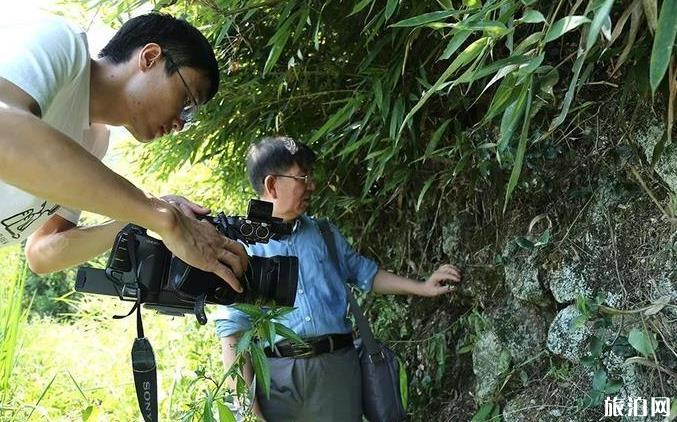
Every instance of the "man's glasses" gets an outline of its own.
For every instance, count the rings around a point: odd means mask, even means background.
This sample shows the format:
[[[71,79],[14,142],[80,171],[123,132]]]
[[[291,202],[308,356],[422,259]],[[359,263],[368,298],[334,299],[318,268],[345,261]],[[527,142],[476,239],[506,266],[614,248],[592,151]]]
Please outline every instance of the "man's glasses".
[[[179,70],[179,68],[168,53],[164,52],[167,59],[171,66],[175,69],[185,88],[188,94],[189,98],[185,98],[184,104],[180,113],[179,117],[184,123],[187,122],[193,121],[197,114],[199,109],[199,106],[197,101],[191,90]]]
[[[291,178],[302,181],[307,185],[313,182],[314,180],[312,176],[310,174],[301,176],[291,175],[287,175],[273,174],[270,176]]]

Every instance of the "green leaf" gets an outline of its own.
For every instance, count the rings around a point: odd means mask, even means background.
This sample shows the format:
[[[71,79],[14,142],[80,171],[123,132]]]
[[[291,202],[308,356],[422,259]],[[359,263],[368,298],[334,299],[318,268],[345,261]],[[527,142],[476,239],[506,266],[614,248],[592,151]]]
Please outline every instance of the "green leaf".
[[[396,8],[399,3],[399,0],[388,0],[385,10],[385,21],[387,22],[393,14]]]
[[[613,379],[608,381],[605,388],[604,387],[604,392],[608,394],[612,394],[616,393],[622,389],[623,385],[623,381],[621,380],[613,380]]]
[[[431,156],[436,147],[446,130],[446,129],[451,121],[451,119],[448,119],[440,125],[435,131],[432,136],[429,143],[427,144],[425,153],[424,154],[424,158],[427,158]]]
[[[611,8],[614,0],[604,0],[604,3],[596,10],[595,15],[588,31],[585,46],[586,52],[589,51],[596,42],[600,31],[607,20],[608,20]]]
[[[316,131],[306,143],[311,144],[318,139],[327,133],[335,129],[343,124],[351,118],[356,109],[356,103],[362,99],[359,97],[355,96],[343,107],[330,117],[321,128]]]
[[[298,336],[295,332],[284,325],[276,322],[275,327],[277,333],[286,339],[296,343],[303,344],[304,342],[302,338]]]
[[[533,242],[522,236],[515,238],[515,243],[520,247],[524,249],[529,250],[533,249],[536,246]]]
[[[101,413],[101,409],[99,406],[89,405],[82,413],[82,421],[85,422],[94,422],[99,421],[100,417],[102,416]]]
[[[445,49],[439,59],[440,60],[445,60],[451,57],[458,49],[468,37],[472,34],[472,30],[460,30],[456,32],[447,45]]]
[[[398,359],[399,384],[400,389],[400,393],[402,401],[402,404],[405,410],[407,409],[408,405],[408,378],[405,365]]]
[[[548,244],[549,243],[550,235],[550,230],[546,229],[536,241],[533,246],[543,246]]]
[[[493,410],[495,405],[493,402],[489,402],[482,405],[471,419],[471,422],[482,422],[489,421]]]
[[[269,55],[264,66],[264,74],[268,73],[277,62],[289,38],[290,32],[290,27],[293,21],[292,17],[289,17],[276,33],[271,38],[268,43],[268,45],[272,45]]]
[[[592,387],[594,391],[605,391],[605,388],[607,380],[607,373],[605,369],[597,370],[593,376]]]
[[[274,322],[272,321],[267,321],[264,326],[265,333],[266,335],[266,339],[272,347],[274,343],[275,345],[276,331],[276,327]]]
[[[536,10],[527,10],[524,14],[519,20],[520,21],[524,23],[532,23],[530,24],[536,23],[545,22],[546,20],[542,13]]]
[[[236,422],[236,420],[235,416],[231,410],[222,402],[221,401],[217,401],[217,406],[219,417],[219,422]]]
[[[477,40],[471,44],[460,54],[456,58],[443,73],[431,88],[425,92],[425,93],[413,108],[409,112],[404,119],[399,131],[398,137],[402,132],[406,123],[427,101],[432,95],[440,89],[440,88],[459,68],[475,58],[484,50],[489,41],[489,37],[484,37]]]
[[[550,42],[560,37],[564,34],[574,29],[583,24],[590,22],[590,19],[584,16],[575,15],[573,16],[569,16],[562,18],[555,22],[552,26],[548,31],[544,39],[545,43]]]
[[[527,99],[530,88],[530,84],[524,84],[517,99],[506,108],[501,120],[500,131],[500,137],[497,149],[502,152],[506,149],[520,120],[524,113],[527,103]]]
[[[628,341],[632,347],[646,357],[653,355],[657,346],[657,342],[654,333],[648,334],[645,330],[641,330],[637,328],[633,328],[630,332],[628,336]]]
[[[672,55],[673,48],[677,34],[677,0],[664,0],[661,8],[652,49],[650,64],[650,83],[653,94],[655,93],[668,68]]]
[[[262,347],[260,344],[254,344],[251,350],[252,365],[256,376],[257,383],[261,385],[267,397],[270,397],[270,368]]]
[[[257,319],[263,315],[263,312],[260,307],[254,305],[243,303],[239,303],[232,306],[235,307],[234,308],[243,312],[253,319]]]
[[[203,413],[202,417],[202,421],[205,422],[214,422],[214,418],[211,406],[211,401],[209,395],[208,395],[206,400],[205,400]]]
[[[415,209],[418,213],[421,204],[426,192],[434,181],[436,177],[435,176],[431,176],[424,184],[423,188],[422,188],[417,201]]]
[[[243,334],[238,341],[236,349],[237,354],[238,353],[242,353],[249,348],[253,334],[253,330],[247,330]]]
[[[374,0],[363,0],[361,1],[355,5],[353,9],[348,16],[351,16],[357,13],[358,13],[365,8],[365,7],[374,2]]]
[[[463,13],[462,11],[454,10],[448,10],[444,11],[439,11],[427,13],[403,20],[391,25],[391,27],[410,27],[421,26],[429,23],[434,22],[440,21],[453,16],[457,16]]]
[[[593,336],[590,341],[589,349],[592,356],[595,357],[600,355],[602,351],[604,346],[604,342],[598,337],[597,336]]]
[[[394,140],[397,135],[397,131],[399,126],[402,121],[404,110],[404,101],[402,97],[398,97],[393,108],[390,119],[389,137]]]

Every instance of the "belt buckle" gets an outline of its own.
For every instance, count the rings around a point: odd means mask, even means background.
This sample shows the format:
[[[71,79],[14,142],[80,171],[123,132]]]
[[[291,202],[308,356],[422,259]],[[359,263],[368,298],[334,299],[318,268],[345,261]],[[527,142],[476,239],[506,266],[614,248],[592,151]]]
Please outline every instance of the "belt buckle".
[[[292,350],[294,354],[293,358],[308,358],[314,356],[314,351],[313,347],[306,343],[301,344],[292,344]]]

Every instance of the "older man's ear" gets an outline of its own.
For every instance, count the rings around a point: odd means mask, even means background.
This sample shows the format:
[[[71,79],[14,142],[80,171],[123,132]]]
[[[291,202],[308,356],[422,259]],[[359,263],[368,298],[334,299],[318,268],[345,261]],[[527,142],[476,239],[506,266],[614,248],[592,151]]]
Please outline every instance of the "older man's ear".
[[[268,175],[264,180],[264,188],[266,196],[271,199],[277,199],[277,192],[275,182],[276,180],[274,176]]]

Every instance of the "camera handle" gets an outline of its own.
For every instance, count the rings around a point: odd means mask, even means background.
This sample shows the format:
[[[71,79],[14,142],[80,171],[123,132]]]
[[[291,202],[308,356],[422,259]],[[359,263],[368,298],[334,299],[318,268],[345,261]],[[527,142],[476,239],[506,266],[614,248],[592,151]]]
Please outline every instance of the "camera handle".
[[[140,410],[145,422],[158,422],[157,384],[156,365],[153,350],[149,340],[144,335],[141,313],[141,288],[138,284],[138,279],[137,279],[136,302],[128,314],[122,316],[118,315],[113,316],[114,319],[121,319],[131,315],[135,310],[137,313],[137,337],[134,341],[131,353],[133,374],[138,403]],[[131,231],[128,236],[128,251],[134,277],[138,278],[135,242],[135,235]]]

